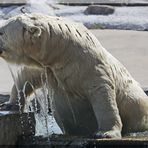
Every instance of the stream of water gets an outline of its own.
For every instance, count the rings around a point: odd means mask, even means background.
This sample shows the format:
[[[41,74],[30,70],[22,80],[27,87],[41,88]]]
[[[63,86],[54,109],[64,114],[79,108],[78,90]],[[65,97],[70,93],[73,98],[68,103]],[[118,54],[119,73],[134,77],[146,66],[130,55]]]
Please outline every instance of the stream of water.
[[[54,93],[52,89],[48,83],[47,70],[45,66],[44,72],[45,73],[41,74],[42,87],[41,88],[36,90],[31,82],[27,81],[24,84],[23,88],[20,88],[20,84],[19,82],[23,76],[24,75],[20,75],[20,74],[24,67],[12,65],[8,65],[10,71],[15,85],[17,89],[18,95],[18,102],[20,115],[23,111],[28,112],[33,112],[35,113],[36,127],[36,131],[35,135],[39,136],[40,135],[47,137],[55,133],[62,133],[60,128],[58,126],[53,116],[54,108],[52,104],[53,104],[53,93]],[[28,84],[30,85],[33,91],[33,94],[30,96],[26,96],[25,93],[25,89]],[[20,122],[23,130],[24,123],[23,119],[24,118],[20,117]],[[43,78],[43,74],[45,77],[45,83],[43,79]],[[28,123],[30,120],[28,115],[28,117]],[[50,113],[49,111],[49,107],[51,111]]]

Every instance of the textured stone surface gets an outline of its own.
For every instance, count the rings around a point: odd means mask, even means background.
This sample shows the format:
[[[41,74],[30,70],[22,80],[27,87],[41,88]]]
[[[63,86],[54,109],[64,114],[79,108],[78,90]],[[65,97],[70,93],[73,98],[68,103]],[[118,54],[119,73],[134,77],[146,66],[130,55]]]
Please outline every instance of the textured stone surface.
[[[14,112],[4,111],[0,111],[0,145],[12,145],[16,144],[16,140],[17,141],[19,136],[26,136],[28,137],[34,135],[35,131],[35,121],[34,114],[32,113],[25,113],[21,114]]]
[[[124,5],[143,6],[148,5],[148,1],[146,0],[59,0],[57,1],[63,4],[74,5],[83,5],[98,4],[107,4],[120,6]]]
[[[35,131],[35,120],[34,113],[26,113],[20,114],[19,112],[5,111],[0,111],[0,145],[14,145],[18,141],[18,137],[22,136],[20,137],[26,136],[28,137],[34,135]],[[9,94],[0,94],[0,104],[8,101],[10,96]]]
[[[33,148],[38,148],[40,145],[40,147],[44,146],[44,148],[54,147],[59,148],[66,148],[64,147],[73,148],[84,148],[82,147],[89,148],[101,148],[103,147],[108,148],[117,147],[115,148],[122,147],[120,148],[133,147],[142,147],[146,148],[148,145],[148,139],[146,138],[131,138],[113,139],[93,139],[86,137],[88,138],[82,137],[74,136],[56,135],[54,135],[49,138],[38,137],[34,137],[34,142],[33,144],[31,139],[26,139],[26,141],[24,141],[20,139],[18,143],[18,148],[22,148],[22,144],[25,146],[29,145],[35,147]]]
[[[115,9],[114,11],[114,7],[105,5],[91,5],[89,6],[88,6],[84,12],[84,14],[89,15],[108,15],[114,13]]]

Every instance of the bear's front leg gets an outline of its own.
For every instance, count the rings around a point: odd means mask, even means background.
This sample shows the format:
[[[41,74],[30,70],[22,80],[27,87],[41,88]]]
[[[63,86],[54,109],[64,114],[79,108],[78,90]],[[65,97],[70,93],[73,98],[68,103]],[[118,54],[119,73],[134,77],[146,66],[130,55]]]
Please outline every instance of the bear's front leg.
[[[100,85],[93,87],[93,88],[90,95],[91,100],[90,100],[96,117],[98,125],[98,130],[96,134],[95,133],[95,138],[121,138],[121,136],[122,124],[117,105],[116,100],[115,88],[112,83],[103,79],[104,80],[99,80],[98,84]]]

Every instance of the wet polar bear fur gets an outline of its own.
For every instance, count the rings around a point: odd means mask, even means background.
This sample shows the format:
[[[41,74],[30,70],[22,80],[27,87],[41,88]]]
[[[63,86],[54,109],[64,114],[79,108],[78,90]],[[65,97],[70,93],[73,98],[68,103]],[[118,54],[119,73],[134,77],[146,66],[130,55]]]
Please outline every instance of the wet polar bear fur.
[[[59,17],[52,17],[40,14],[24,14],[13,17],[6,21],[4,25],[0,29],[0,45],[1,57],[10,63],[23,64],[27,67],[21,72],[22,79],[18,81],[20,89],[21,89],[26,81],[32,81],[32,76],[34,79],[35,88],[41,87],[40,74],[47,68],[48,82],[54,91],[54,99],[53,104],[55,108],[54,116],[57,122],[63,131],[64,133],[74,135],[95,135],[96,137],[121,138],[121,133],[138,132],[148,130],[148,98],[137,82],[132,77],[123,65],[118,61],[109,53],[105,50],[92,33],[82,25]],[[11,104],[15,103],[17,94],[15,86],[13,87],[9,103]],[[27,94],[31,94],[31,90],[28,89]]]

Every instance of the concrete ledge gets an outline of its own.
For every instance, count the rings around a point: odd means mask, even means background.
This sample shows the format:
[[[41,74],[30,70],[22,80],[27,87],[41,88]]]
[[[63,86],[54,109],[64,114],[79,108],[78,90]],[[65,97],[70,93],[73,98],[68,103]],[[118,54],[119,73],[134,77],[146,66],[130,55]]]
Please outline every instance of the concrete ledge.
[[[48,139],[49,138],[38,137],[34,137],[34,142],[33,144],[31,139],[26,139],[26,141],[23,141],[20,139],[18,144],[18,148],[22,148],[22,143],[24,146],[31,145],[35,148],[39,148],[43,146],[44,146],[44,148],[54,147],[59,148],[63,148],[67,147],[70,148],[100,148],[104,147],[111,148],[124,148],[131,147],[138,148],[136,147],[144,148],[148,147],[148,139],[141,138],[141,139],[130,138],[116,139],[93,139],[81,137],[75,136],[56,135],[53,135],[53,136]]]
[[[15,145],[17,140],[20,135],[23,136],[31,136],[35,134],[35,121],[34,114],[32,113],[25,113],[21,114],[16,112],[2,111],[0,111],[0,145]]]
[[[93,5],[91,4],[96,5],[104,5],[119,6],[148,6],[148,1],[144,0],[58,0],[59,2],[59,4],[74,6],[77,5],[82,6],[84,6]]]
[[[148,3],[141,3],[143,4],[135,3],[128,3],[130,4],[122,3],[67,3],[69,2],[65,3],[62,2],[58,3],[62,5],[75,6],[84,6],[93,5],[91,4],[96,5],[104,5],[117,6],[122,7],[123,6],[136,7],[141,7],[148,6]]]

